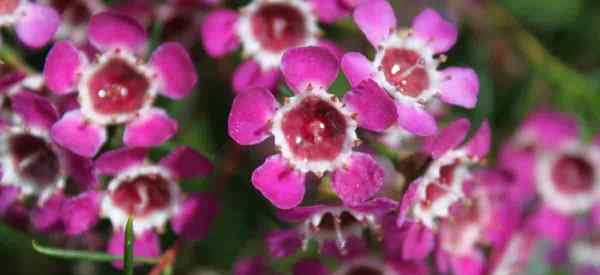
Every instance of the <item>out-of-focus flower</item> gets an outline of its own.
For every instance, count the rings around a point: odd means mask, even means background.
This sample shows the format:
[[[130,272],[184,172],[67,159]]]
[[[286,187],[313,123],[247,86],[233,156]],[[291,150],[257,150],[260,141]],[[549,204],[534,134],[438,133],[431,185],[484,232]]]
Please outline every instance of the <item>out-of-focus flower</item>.
[[[56,11],[51,7],[46,5],[38,4],[28,0],[5,0],[0,5],[0,27],[10,26],[14,28],[19,40],[29,47],[36,48],[42,47],[52,39],[60,23],[60,17]]]
[[[305,173],[310,172],[320,175],[326,172],[331,172],[333,189],[346,204],[355,204],[363,202],[373,196],[383,184],[383,170],[370,155],[352,151],[357,144],[356,130],[358,125],[368,129],[383,129],[385,125],[394,120],[393,105],[381,100],[387,96],[382,90],[354,91],[344,97],[345,105],[326,90],[336,78],[338,71],[338,60],[325,48],[311,46],[287,50],[282,59],[282,71],[285,79],[296,95],[286,99],[283,105],[279,104],[271,92],[263,88],[253,88],[236,96],[230,114],[228,124],[229,135],[239,144],[248,145],[260,143],[272,134],[281,153],[270,157],[252,174],[252,184],[278,208],[288,209],[298,206],[304,197],[305,190],[304,181]]]
[[[273,275],[278,274],[271,270],[265,258],[260,257],[256,256],[257,257],[253,257],[245,258],[235,263],[232,274],[235,275]]]
[[[51,134],[54,141],[81,156],[94,156],[106,140],[106,126],[126,124],[123,138],[125,145],[135,147],[150,147],[160,145],[177,132],[177,123],[162,110],[152,106],[158,93],[173,99],[181,99],[191,92],[197,80],[196,70],[186,50],[177,43],[167,42],[158,47],[147,64],[139,57],[147,41],[146,34],[142,26],[128,16],[111,12],[105,12],[93,16],[88,28],[89,41],[101,52],[92,62],[68,40],[56,43],[47,56],[44,73],[47,86],[56,94],[63,95],[77,92],[80,108],[67,112],[52,128]]]
[[[450,67],[440,71],[436,69],[444,58],[435,57],[447,51],[455,44],[458,32],[452,24],[446,21],[435,10],[425,9],[414,19],[411,30],[397,30],[395,13],[386,0],[364,1],[354,12],[354,20],[376,50],[375,60],[369,61],[362,53],[353,52],[345,54],[342,59],[342,69],[353,87],[368,79],[374,81],[395,99],[398,113],[398,122],[401,127],[414,134],[425,136],[435,134],[437,127],[434,117],[425,110],[425,106],[437,95],[446,103],[472,109],[476,105],[479,86],[478,77],[471,68]]]
[[[397,275],[406,274],[425,275],[430,273],[430,270],[424,262],[408,262],[393,260],[382,260],[374,258],[366,258],[354,259],[342,264],[336,271],[331,274],[336,275]]]
[[[489,274],[495,275],[514,274],[524,274],[528,263],[529,257],[533,250],[535,242],[534,241],[535,239],[530,232],[523,231],[521,232],[516,232],[506,244],[502,247],[493,251],[489,266]]]

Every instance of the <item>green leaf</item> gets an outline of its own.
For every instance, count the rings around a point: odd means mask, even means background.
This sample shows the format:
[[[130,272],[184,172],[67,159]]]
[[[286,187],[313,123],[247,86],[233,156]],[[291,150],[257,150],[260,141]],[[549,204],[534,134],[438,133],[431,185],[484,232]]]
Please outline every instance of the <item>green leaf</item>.
[[[123,260],[124,262],[124,275],[133,275],[133,245],[134,241],[133,226],[133,218],[130,216],[128,219],[125,232],[125,243]]]
[[[82,260],[98,262],[110,262],[114,261],[121,260],[121,256],[114,255],[102,252],[74,250],[55,248],[43,246],[34,240],[32,240],[32,246],[35,251],[41,254],[54,257],[75,260]],[[160,259],[156,258],[137,257],[132,260],[136,263],[151,264],[157,264]]]

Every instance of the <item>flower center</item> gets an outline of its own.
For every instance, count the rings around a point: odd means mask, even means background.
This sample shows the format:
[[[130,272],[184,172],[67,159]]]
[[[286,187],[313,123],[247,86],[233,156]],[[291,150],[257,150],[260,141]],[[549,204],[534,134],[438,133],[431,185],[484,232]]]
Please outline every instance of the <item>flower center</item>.
[[[383,72],[387,82],[397,88],[403,95],[411,97],[417,97],[429,87],[429,78],[425,66],[425,61],[420,54],[412,50],[400,48],[387,48],[384,53],[380,68]]]
[[[265,4],[260,7],[251,18],[252,32],[263,48],[275,52],[279,52],[294,46],[300,45],[304,38],[307,32],[306,28],[305,19],[303,15],[296,7],[282,3],[274,3],[272,4]]]
[[[440,175],[438,179],[430,183],[426,188],[425,195],[426,193],[425,199],[421,202],[425,208],[434,203],[437,200],[447,194],[450,190],[452,183],[454,179],[454,174],[456,169],[459,164],[458,160],[452,163],[441,167],[440,170]]]
[[[377,269],[373,267],[367,266],[357,266],[352,268],[345,274],[348,275],[382,275],[383,273],[382,271]]]
[[[55,183],[59,176],[60,164],[59,158],[44,139],[28,134],[17,134],[9,138],[9,144],[15,168],[21,177],[28,179],[41,186]]]
[[[169,184],[172,184],[165,178],[158,174],[143,174],[124,181],[111,193],[111,198],[115,205],[128,213],[137,217],[142,217],[165,208],[169,206],[172,198],[171,191]]]
[[[358,220],[352,214],[347,211],[342,211],[338,218],[334,217],[333,213],[328,213],[324,214],[320,222],[317,226],[319,230],[323,230],[327,232],[335,232],[337,226],[339,230],[344,231],[344,229],[349,228],[357,224],[358,224]]]
[[[334,160],[341,152],[347,136],[346,132],[348,125],[345,116],[334,106],[330,103],[316,96],[310,96],[305,98],[296,106],[284,114],[282,122],[282,129],[287,143],[290,149],[296,157],[307,161]]]
[[[577,156],[567,155],[568,156],[563,156],[556,161],[553,167],[551,176],[557,188],[561,191],[569,194],[574,193],[585,192],[591,189],[594,184],[594,168],[588,161]]]
[[[132,65],[121,59],[117,58],[113,58],[96,71],[89,81],[89,89],[92,105],[95,111],[104,114],[120,114],[134,112],[143,107],[150,85],[150,83],[146,77],[135,69]]]
[[[20,0],[0,0],[0,15],[5,15],[13,13],[17,8],[19,5]]]

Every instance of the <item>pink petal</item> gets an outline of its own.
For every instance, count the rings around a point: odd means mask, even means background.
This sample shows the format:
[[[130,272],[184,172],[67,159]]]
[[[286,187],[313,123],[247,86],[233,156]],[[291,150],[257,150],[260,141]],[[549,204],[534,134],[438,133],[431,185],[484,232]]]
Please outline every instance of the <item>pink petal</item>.
[[[441,87],[441,99],[446,103],[464,107],[465,108],[474,108],[477,102],[477,98],[479,90],[479,81],[475,71],[469,68],[450,67],[443,70],[442,73],[447,79],[442,82]]]
[[[239,14],[235,11],[224,9],[220,9],[214,11],[204,18],[200,29],[201,39],[205,50],[209,56],[216,58],[221,57],[233,51],[239,47],[240,42],[235,29]]]
[[[190,179],[196,177],[209,175],[214,169],[214,167],[208,159],[190,147],[182,146],[175,149],[160,161],[160,165],[169,169],[177,178],[184,179]]]
[[[354,20],[360,29],[374,47],[378,47],[396,28],[396,17],[392,7],[386,0],[374,0],[372,1],[366,1],[360,4],[355,10],[353,14]]]
[[[409,225],[408,224],[409,228],[403,245],[402,255],[405,260],[421,260],[425,258],[431,252],[434,247],[434,235],[432,231],[428,228],[419,223],[413,223]]]
[[[39,4],[27,3],[24,11],[24,15],[17,20],[15,27],[18,38],[27,46],[35,48],[39,48],[43,46],[51,40],[57,30],[60,23],[60,16],[54,9],[48,6]]]
[[[395,104],[392,98],[372,80],[368,80],[362,82],[345,95],[343,99],[346,104],[358,115],[357,119],[361,127],[372,131],[381,132],[385,130],[397,121],[397,116]]]
[[[479,275],[484,274],[485,264],[485,260],[483,256],[479,253],[473,253],[473,255],[469,255],[460,257],[452,257],[450,262],[455,274],[474,275]]]
[[[294,265],[292,275],[306,275],[310,274],[313,275],[327,275],[331,274],[326,266],[317,259],[306,258],[299,261]]]
[[[68,199],[63,204],[61,210],[61,218],[65,227],[64,229],[66,234],[71,235],[79,235],[86,232],[96,224],[99,218],[100,210],[100,204],[102,197],[102,193],[94,191],[90,191]]]
[[[313,205],[309,206],[301,207],[297,207],[290,209],[279,209],[277,213],[277,217],[285,221],[289,222],[298,223],[303,221],[309,218],[316,213],[328,207],[329,206],[323,205]]]
[[[424,150],[431,154],[433,158],[437,159],[438,158],[443,155],[447,152],[459,146],[464,140],[469,130],[470,126],[470,122],[465,118],[461,118],[451,123],[435,136],[427,137],[424,147]]]
[[[339,0],[311,0],[311,3],[318,16],[320,21],[326,23],[332,23],[342,17],[349,15],[351,10]]]
[[[320,87],[326,89],[333,83],[337,77],[339,64],[336,57],[326,48],[314,46],[302,47],[290,49],[283,54],[281,68],[285,80],[292,90],[298,93],[304,92],[310,85],[314,87]]]
[[[24,73],[19,71],[14,71],[16,72],[7,72],[4,74],[0,76],[0,94],[4,94],[9,91],[7,90],[9,89],[15,85],[18,84],[28,76]]]
[[[172,137],[178,130],[178,122],[167,115],[162,109],[154,108],[138,117],[126,126],[123,136],[124,143],[128,146],[133,147],[152,147],[161,145]]]
[[[399,125],[404,129],[413,134],[420,136],[428,136],[433,135],[437,131],[437,127],[436,122],[434,117],[421,107],[417,106],[412,106],[408,104],[397,102],[396,106],[397,110],[398,118]]]
[[[81,190],[91,190],[96,188],[99,183],[99,180],[93,172],[93,163],[91,159],[75,154],[69,151],[65,150],[64,153],[66,160],[67,158],[68,173],[72,178],[79,186]]]
[[[31,216],[31,220],[34,227],[37,231],[44,233],[59,229],[60,225],[60,214],[61,208],[65,198],[61,193],[58,193],[53,195],[44,202],[41,206],[37,207],[32,211]]]
[[[150,59],[150,63],[157,71],[162,84],[161,93],[164,95],[173,99],[181,99],[190,93],[196,84],[198,79],[195,67],[186,49],[178,43],[174,42],[168,42],[163,44],[155,50]]]
[[[32,93],[27,91],[22,91],[11,98],[11,106],[14,112],[22,118],[27,126],[36,126],[48,129],[57,121],[59,115],[56,109],[47,98]]]
[[[356,52],[349,52],[344,55],[341,61],[341,68],[352,87],[354,87],[364,80],[369,79],[373,79],[376,73],[373,67],[371,62],[363,54]]]
[[[298,232],[294,229],[276,229],[268,233],[265,239],[266,245],[270,255],[275,258],[283,258],[288,257],[294,255],[302,245],[302,241]]]
[[[348,162],[348,167],[335,170],[332,174],[332,187],[343,202],[349,205],[356,205],[369,199],[380,189],[383,184],[384,174],[384,169],[369,155],[364,153],[355,152],[351,156]]]
[[[151,258],[160,256],[160,241],[158,237],[153,231],[147,231],[135,237],[133,247],[133,251],[134,257],[146,257]],[[122,256],[124,252],[124,245],[125,239],[124,232],[121,230],[114,232],[112,237],[109,242],[107,252],[113,255]],[[123,261],[119,260],[112,263],[117,268],[123,268]]]
[[[538,234],[551,240],[555,244],[559,245],[568,242],[572,236],[575,218],[563,214],[555,210],[543,205],[539,209],[535,212],[530,219],[530,223],[536,234]]]
[[[593,144],[593,145],[599,148],[600,148],[600,133],[599,134],[598,133],[594,139]]]
[[[421,178],[417,178],[409,185],[407,191],[404,193],[401,201],[397,220],[396,221],[396,226],[401,227],[406,221],[406,219],[410,210],[418,199],[418,195],[417,191],[419,190],[419,186],[423,180]]]
[[[85,58],[71,42],[67,41],[61,41],[54,44],[54,45],[47,55],[44,67],[44,73],[45,83],[51,91],[59,95],[64,95],[75,91],[77,83],[78,74],[86,62]]]
[[[527,132],[525,134],[535,142],[541,146],[550,149],[554,149],[561,146],[566,143],[571,142],[578,139],[578,126],[576,118],[568,114],[558,112],[542,110],[538,110],[528,116],[523,123],[520,132]]]
[[[106,140],[106,129],[102,126],[93,124],[85,120],[80,111],[78,109],[67,113],[56,123],[51,127],[51,137],[56,143],[70,150],[75,153],[85,157],[92,157],[97,153]]]
[[[4,217],[7,211],[11,206],[18,198],[20,194],[20,188],[15,186],[0,186],[0,217]]]
[[[181,237],[187,240],[198,240],[204,238],[218,213],[218,204],[216,198],[211,195],[205,194],[195,194],[189,196],[182,204],[179,210],[171,219],[171,224],[173,231]]]
[[[145,46],[147,39],[146,33],[144,29],[136,19],[121,13],[107,11],[92,16],[88,28],[88,36],[89,40],[93,46],[102,51],[105,51],[111,48],[117,48],[122,47],[133,52],[138,52]]]
[[[345,52],[344,49],[340,48],[338,44],[336,44],[336,42],[330,40],[324,39],[322,39],[317,42],[317,46],[322,47],[327,49],[336,57],[338,61],[341,60],[341,59]]]
[[[441,53],[447,51],[457,42],[458,32],[455,26],[451,23],[443,19],[435,10],[429,9],[424,9],[413,21],[412,26],[415,35],[424,40],[428,41],[435,53]]]
[[[270,157],[259,167],[252,173],[252,180],[253,186],[261,192],[272,204],[281,209],[289,209],[298,206],[301,202],[304,196],[305,191],[304,180],[304,174],[291,168],[285,160],[279,155],[275,155]]]
[[[280,70],[274,69],[267,71],[263,71],[259,64],[255,60],[249,59],[238,66],[233,74],[232,81],[232,85],[235,92],[238,93],[244,92],[249,89],[255,87],[262,87],[271,90],[276,89],[280,76]]]
[[[256,87],[249,89],[243,93],[237,95],[234,100],[231,109],[228,120],[228,130],[229,136],[239,144],[246,145],[250,145],[260,143],[270,135],[270,121],[278,107],[278,103],[270,91],[266,89]]]
[[[466,145],[467,150],[470,155],[478,158],[482,158],[489,152],[491,145],[491,131],[489,123],[487,119],[483,121],[480,127],[476,133]]]
[[[149,151],[147,148],[133,147],[125,147],[105,152],[96,159],[94,163],[94,171],[99,175],[115,175],[133,166],[142,164],[146,159]]]

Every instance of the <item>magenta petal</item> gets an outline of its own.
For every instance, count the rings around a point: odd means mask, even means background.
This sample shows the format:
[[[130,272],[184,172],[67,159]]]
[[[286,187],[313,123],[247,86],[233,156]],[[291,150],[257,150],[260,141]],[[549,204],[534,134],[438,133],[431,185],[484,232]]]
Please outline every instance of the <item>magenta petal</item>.
[[[341,48],[333,41],[325,39],[320,39],[317,43],[316,47],[317,46],[322,47],[327,49],[336,57],[338,61],[341,60],[341,59],[345,52],[344,49]]]
[[[407,190],[404,194],[401,201],[398,216],[396,222],[396,226],[401,227],[406,221],[406,219],[410,210],[418,199],[418,195],[417,191],[419,190],[419,186],[423,180],[420,178],[418,178],[409,185]]]
[[[365,35],[372,45],[376,47],[392,33],[396,27],[396,17],[392,7],[386,0],[375,0],[371,1],[365,1],[356,8],[353,14],[354,20],[360,29]]]
[[[277,213],[277,217],[285,221],[294,223],[298,223],[303,221],[307,219],[311,216],[318,212],[323,210],[323,209],[329,207],[326,205],[313,205],[309,206],[301,207],[297,207],[290,209],[279,209]]]
[[[158,237],[153,231],[147,231],[135,237],[133,248],[134,257],[145,257],[152,258],[160,256],[160,241]],[[124,232],[121,230],[114,232],[112,237],[109,242],[107,252],[113,255],[122,256],[124,252],[124,243],[125,241]],[[123,262],[120,260],[113,262],[113,265],[118,268],[123,268]]]
[[[483,121],[483,122],[478,130],[468,143],[466,145],[467,150],[468,154],[477,158],[482,158],[489,152],[491,145],[491,131],[489,123],[487,119]]]
[[[273,273],[265,259],[259,256],[245,258],[244,259],[237,261],[233,267],[232,275],[272,275]]]
[[[429,42],[429,44],[436,53],[446,52],[457,42],[458,32],[455,26],[441,17],[435,10],[429,9],[424,9],[413,21],[412,26],[415,35],[424,40]]]
[[[266,89],[256,87],[247,90],[243,93],[237,95],[234,100],[231,109],[228,120],[228,128],[229,136],[239,144],[246,145],[250,145],[260,143],[270,135],[270,121],[278,107],[278,103],[272,93]]]
[[[435,238],[433,232],[428,228],[419,223],[411,223],[409,227],[405,240],[404,239],[402,254],[405,260],[421,260],[425,258],[431,252],[434,247],[434,240]]]
[[[592,220],[596,226],[600,226],[600,202],[597,202],[593,207],[591,211]],[[1,207],[0,210],[1,212]]]
[[[438,158],[443,155],[450,150],[454,149],[463,142],[469,130],[470,126],[470,122],[465,118],[461,118],[451,123],[437,134],[437,135],[429,137],[427,139],[424,146],[424,150],[431,154],[433,158]]]
[[[88,37],[91,44],[99,50],[104,51],[113,48],[123,47],[128,50],[135,52],[139,51],[145,46],[147,39],[145,29],[133,18],[121,13],[109,12],[103,12],[92,16],[88,28]]]
[[[85,157],[92,157],[97,153],[106,140],[106,129],[102,126],[93,124],[85,120],[80,111],[78,109],[67,113],[56,123],[51,127],[51,135],[53,140],[58,144],[70,150],[75,153]]]
[[[252,59],[248,59],[248,60],[241,64],[237,67],[233,74],[232,80],[232,84],[233,88],[236,93],[240,93],[244,92],[250,88],[255,87],[262,87],[270,90],[274,90],[277,86],[280,76],[280,72],[276,68],[268,71],[263,71],[259,64]]]
[[[161,145],[173,136],[177,132],[178,126],[178,122],[167,115],[163,110],[155,108],[149,111],[144,113],[128,124],[125,129],[123,136],[124,143],[128,146],[133,147],[152,147]]]
[[[483,256],[479,253],[471,253],[474,255],[470,255],[459,257],[451,257],[450,261],[452,268],[455,274],[468,275],[479,275],[484,274],[485,264],[485,260]]]
[[[73,44],[69,41],[62,41],[54,44],[47,56],[44,66],[44,73],[45,83],[51,91],[59,95],[67,94],[74,91],[77,84],[78,73],[86,62],[85,58]]]
[[[93,162],[91,159],[78,155],[64,149],[65,158],[67,159],[68,173],[72,178],[79,186],[81,190],[88,190],[95,189],[99,181],[94,172]]]
[[[174,42],[168,42],[163,44],[155,50],[150,59],[150,63],[158,73],[160,79],[162,84],[161,93],[166,96],[175,99],[180,99],[189,94],[192,90],[198,79],[195,67],[186,49],[178,43]]]
[[[252,180],[253,186],[261,192],[272,204],[281,209],[289,209],[298,206],[301,202],[304,196],[305,190],[304,180],[305,176],[304,174],[291,168],[285,160],[279,155],[275,155],[270,157],[259,167],[252,173]]]
[[[474,108],[477,102],[477,98],[479,90],[479,80],[474,70],[468,68],[454,67],[450,67],[445,69],[441,72],[446,79],[441,84],[441,99],[446,103],[464,107],[465,108]]]
[[[15,186],[0,186],[0,217],[3,217],[6,213],[9,208],[18,197],[20,193],[20,188]]]
[[[94,171],[99,175],[115,175],[125,170],[130,167],[141,164],[145,161],[148,153],[148,148],[132,147],[124,147],[121,148],[105,152],[96,159],[94,163]]]
[[[28,76],[24,73],[19,71],[14,71],[16,72],[7,72],[0,76],[0,94],[6,94],[11,87],[18,84]]]
[[[218,204],[216,198],[208,194],[195,194],[189,196],[182,204],[179,210],[171,219],[171,224],[173,231],[181,237],[187,240],[198,240],[204,238],[218,213]]]
[[[69,235],[78,235],[86,232],[96,224],[99,218],[100,210],[100,204],[102,197],[102,193],[94,191],[89,191],[68,199],[64,201],[61,211],[61,216],[64,227],[65,233]]]
[[[303,259],[299,261],[294,265],[292,273],[294,275],[309,275],[307,274],[316,275],[329,275],[330,273],[327,267],[320,262],[320,260],[307,258],[308,259]]]
[[[239,47],[240,41],[236,33],[235,26],[239,16],[237,12],[225,9],[220,9],[214,11],[204,18],[200,30],[201,38],[205,51],[212,57],[221,57],[233,51]]]
[[[433,135],[437,131],[437,127],[436,123],[435,118],[420,106],[412,106],[408,104],[397,102],[396,105],[398,117],[398,122],[401,127],[407,131],[413,134],[420,136],[428,136]]]
[[[364,153],[354,152],[347,163],[348,167],[335,170],[332,174],[332,187],[343,202],[349,205],[355,205],[370,199],[380,189],[383,184],[384,174],[383,168],[369,155]]]
[[[392,98],[380,87],[372,80],[367,80],[354,87],[350,92],[346,93],[343,99],[346,104],[358,115],[357,119],[361,127],[372,131],[381,132],[385,130],[397,121],[397,116],[395,104]]]
[[[346,54],[342,57],[341,64],[341,68],[352,87],[354,87],[364,80],[369,79],[373,79],[376,73],[372,64],[363,54],[356,52],[351,52]]]
[[[532,138],[531,142],[535,142],[541,146],[550,149],[554,149],[561,146],[566,143],[571,142],[578,139],[578,126],[576,118],[568,114],[557,112],[543,110],[539,110],[529,115],[525,120],[520,131],[529,138]]]
[[[332,23],[337,20],[341,17],[346,16],[350,14],[350,9],[339,0],[311,0],[312,5],[318,16],[320,21],[326,23]]]
[[[282,258],[290,256],[294,254],[302,245],[302,241],[298,232],[294,229],[277,229],[268,233],[265,240],[267,248],[271,256],[277,258]]]
[[[572,237],[574,222],[574,218],[563,214],[546,206],[542,206],[531,217],[530,223],[537,234],[539,234],[553,241],[553,243],[559,245],[564,244]]]
[[[160,165],[169,169],[177,178],[184,179],[190,179],[196,177],[209,175],[214,170],[214,166],[212,164],[206,157],[189,147],[182,146],[175,149],[160,161]]]
[[[327,89],[337,77],[339,64],[337,59],[327,48],[313,46],[288,49],[283,55],[281,69],[286,83],[297,93],[304,92],[309,86]]]
[[[600,134],[597,134],[595,138],[594,137],[593,145],[599,148],[600,148]]]
[[[40,206],[34,209],[31,215],[32,224],[37,231],[45,233],[51,231],[59,229],[60,223],[60,213],[62,205],[66,198],[60,193],[58,193],[53,195],[49,198]]]
[[[60,16],[54,9],[49,6],[39,4],[27,3],[24,11],[24,15],[17,20],[15,27],[17,35],[22,42],[29,47],[38,48],[42,47],[52,39],[60,23]]]
[[[56,109],[47,98],[32,93],[27,91],[22,91],[11,98],[11,104],[13,111],[19,115],[24,121],[27,126],[36,126],[48,129],[57,121],[59,115]]]

